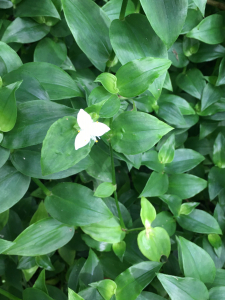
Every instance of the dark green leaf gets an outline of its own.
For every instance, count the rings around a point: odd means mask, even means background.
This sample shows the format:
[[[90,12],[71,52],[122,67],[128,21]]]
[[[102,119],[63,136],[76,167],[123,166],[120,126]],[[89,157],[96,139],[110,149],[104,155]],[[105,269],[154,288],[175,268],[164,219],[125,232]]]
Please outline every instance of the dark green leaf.
[[[2,76],[18,68],[22,65],[22,62],[20,58],[17,54],[13,49],[3,42],[0,42],[0,76]]]
[[[160,196],[166,193],[168,188],[169,182],[167,174],[158,173],[154,171],[151,175],[144,189],[139,197],[153,197]]]

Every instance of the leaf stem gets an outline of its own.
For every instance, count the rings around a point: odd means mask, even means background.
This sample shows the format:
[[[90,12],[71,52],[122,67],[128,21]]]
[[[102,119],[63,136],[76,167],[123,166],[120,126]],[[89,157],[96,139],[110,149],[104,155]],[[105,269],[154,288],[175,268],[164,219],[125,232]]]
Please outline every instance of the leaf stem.
[[[140,231],[145,230],[145,227],[140,227],[142,228],[138,228],[130,229],[126,230],[126,233],[129,233],[135,231]]]
[[[128,0],[123,0],[123,2],[121,8],[119,19],[122,20],[124,20],[127,6],[128,2]]]
[[[4,290],[0,288],[0,294],[1,294],[5,296],[9,299],[14,300],[23,300],[15,296]]]
[[[32,178],[32,179],[42,190],[46,195],[47,196],[49,196],[53,193],[51,191],[47,189],[47,188],[40,180],[36,178]]]
[[[120,220],[120,224],[123,230],[124,229],[126,228],[122,217],[121,211],[119,206],[118,195],[117,197],[117,192],[115,189],[114,193],[114,197],[118,213],[118,215]],[[113,152],[112,148],[111,143],[109,143],[110,155],[111,159],[112,175],[112,184],[115,185],[116,185],[115,167],[114,164]]]

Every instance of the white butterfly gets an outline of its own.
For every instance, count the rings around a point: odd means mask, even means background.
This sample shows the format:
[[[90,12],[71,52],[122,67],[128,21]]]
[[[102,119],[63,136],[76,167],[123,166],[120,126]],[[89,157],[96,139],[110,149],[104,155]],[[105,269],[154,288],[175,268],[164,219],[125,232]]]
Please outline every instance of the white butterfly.
[[[89,143],[91,139],[95,141],[96,141],[96,137],[101,138],[99,137],[103,135],[111,129],[108,126],[103,123],[99,122],[94,122],[89,114],[87,113],[82,109],[80,109],[77,116],[77,122],[80,128],[80,132],[77,135],[75,139],[75,150],[79,150],[78,149],[83,147]]]

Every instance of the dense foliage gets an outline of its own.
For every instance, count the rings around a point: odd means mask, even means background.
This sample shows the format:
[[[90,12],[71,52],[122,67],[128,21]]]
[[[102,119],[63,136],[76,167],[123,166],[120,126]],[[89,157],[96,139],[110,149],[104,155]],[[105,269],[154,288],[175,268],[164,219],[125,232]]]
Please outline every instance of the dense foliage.
[[[136,300],[225,300],[225,240],[223,236],[225,227],[225,3],[209,0],[0,0],[0,257],[0,300]]]

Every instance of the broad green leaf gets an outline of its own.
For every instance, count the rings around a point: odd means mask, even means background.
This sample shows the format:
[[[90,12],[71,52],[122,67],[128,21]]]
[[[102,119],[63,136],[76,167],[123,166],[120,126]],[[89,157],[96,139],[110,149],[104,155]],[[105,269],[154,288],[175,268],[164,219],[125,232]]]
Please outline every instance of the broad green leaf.
[[[106,13],[110,19],[112,21],[119,18],[120,13],[122,4],[122,0],[110,0],[112,1],[108,1],[102,8]],[[135,6],[132,0],[128,0],[128,4],[127,5],[125,14],[126,16],[130,14],[135,13]]]
[[[179,212],[181,207],[182,199],[178,197],[179,196],[165,194],[165,195],[160,196],[160,199],[166,203],[171,211],[174,215],[175,216],[179,215]]]
[[[0,4],[0,9],[7,9],[12,7],[13,5],[13,3],[11,1],[7,0],[2,0]]]
[[[158,104],[169,103],[169,104],[173,104],[178,107],[182,115],[191,115],[195,114],[195,112],[191,105],[184,99],[176,95],[170,94],[164,94],[162,95],[161,95],[158,101]]]
[[[165,103],[167,102],[160,104],[159,107],[157,114],[160,118],[164,120],[171,125],[172,125],[179,128],[187,127],[187,124],[184,118],[179,109],[175,104],[171,103]]]
[[[103,271],[99,260],[97,256],[94,251],[90,249],[88,258],[87,259],[80,272],[79,278],[80,284],[80,285],[84,286],[83,285],[87,287],[90,284],[97,281],[103,280],[104,276],[103,275]]]
[[[179,40],[175,42],[168,51],[168,57],[172,62],[173,65],[178,68],[183,68],[187,66],[189,62],[188,58],[185,55],[183,49],[183,42],[180,40]]]
[[[223,189],[225,185],[225,169],[217,168],[219,167],[212,167],[209,172],[208,178],[209,192],[210,200],[213,200]]]
[[[0,112],[1,116],[0,123],[0,130],[4,132],[8,132],[8,131],[12,130],[15,125],[17,117],[17,108],[15,94],[16,90],[20,87],[21,82],[17,82],[15,83],[7,86],[0,89],[0,96],[1,100],[0,105]]]
[[[193,0],[194,2],[201,12],[204,18],[205,13],[205,9],[207,1],[208,0]]]
[[[0,197],[0,213],[5,211],[10,208],[14,205],[24,196],[27,191],[30,184],[30,178],[22,174],[15,169],[10,162],[7,162],[0,170],[0,188],[1,192]]]
[[[26,300],[31,300],[29,299],[36,300],[41,300],[39,299],[46,300],[55,300],[42,291],[36,288],[28,288],[23,291],[23,299]]]
[[[52,194],[46,197],[45,201],[45,205],[47,210],[51,216],[60,221],[66,224],[70,224],[76,226],[82,226],[89,225],[93,223],[104,221],[112,217],[112,213],[110,211],[100,198],[94,197],[92,190],[84,186],[75,183],[63,182],[65,183],[60,183],[51,189]]]
[[[20,104],[18,107],[17,118],[16,124],[12,130],[4,135],[2,146],[11,149],[15,149],[24,148],[28,146],[35,145],[42,143],[50,126],[57,120],[62,117],[67,116],[75,115],[75,110],[70,108],[63,105],[48,101],[35,100]]]
[[[39,221],[31,225],[22,232],[14,241],[14,245],[4,252],[5,254],[10,255],[35,256],[42,255],[52,252],[66,244],[70,241],[74,234],[74,228],[67,225],[61,223],[51,218],[47,218]]]
[[[178,222],[181,227],[187,230],[194,232],[206,234],[215,233],[220,234],[222,233],[218,223],[215,218],[206,212],[201,210],[195,209],[194,211],[187,215],[180,215],[177,219]]]
[[[141,212],[140,214],[143,225],[148,229],[151,227],[151,223],[153,222],[156,217],[156,211],[153,205],[144,197],[142,197],[141,200]]]
[[[94,196],[98,197],[103,198],[111,196],[114,191],[116,190],[116,186],[109,182],[104,182],[100,184],[97,188],[94,194]]]
[[[47,38],[42,39],[37,45],[34,52],[34,62],[43,62],[50,63],[56,65],[60,67],[65,60],[66,60],[67,54],[67,49],[65,44],[61,41],[56,42],[51,39],[47,37]]]
[[[206,84],[203,76],[200,70],[198,69],[190,69],[184,74],[182,73],[178,75],[176,81],[178,86],[186,92],[195,97],[199,99],[201,99],[203,90]]]
[[[20,98],[26,97],[26,101],[38,99],[44,100],[43,95],[39,95],[36,90],[32,90],[32,85],[37,81],[41,87],[47,94],[48,99],[54,100],[58,100],[63,99],[74,97],[82,97],[83,95],[79,88],[72,78],[64,71],[60,68],[54,65],[44,62],[32,62],[26,64],[4,76],[3,80],[4,86],[14,82],[24,80],[20,88],[16,94]],[[32,93],[32,98],[30,94],[30,93]],[[45,71],[48,70],[48,72]],[[51,74],[51,76],[48,75]]]
[[[41,290],[45,293],[48,294],[47,288],[45,282],[45,270],[42,270],[34,284],[33,287],[37,289]]]
[[[72,167],[78,163],[87,156],[91,149],[93,142],[90,143],[84,147],[76,150],[74,144],[76,136],[79,132],[74,127],[77,123],[76,118],[72,117],[65,117],[53,123],[51,127],[50,127],[44,140],[41,155],[41,166],[43,175],[48,175],[66,170]],[[67,158],[70,157],[70,159]]]
[[[168,164],[166,164],[165,169],[166,173],[173,174],[181,174],[190,170],[197,166],[200,163],[205,159],[201,154],[193,150],[189,149],[176,149],[175,152],[174,158],[172,162]]]
[[[166,47],[160,39],[153,30],[147,19],[144,15],[138,14],[133,14],[123,20],[114,20],[110,27],[110,39],[114,50],[119,60],[123,65],[133,60],[138,59],[145,57],[149,57],[168,58]]]
[[[213,247],[217,249],[221,247],[222,245],[222,241],[219,235],[217,234],[209,234],[208,237],[208,239],[210,243]]]
[[[176,230],[176,221],[175,219],[170,212],[166,211],[160,211],[162,212],[158,213],[155,219],[152,223],[152,227],[154,228],[157,227],[161,227],[166,230],[169,236],[173,236]]]
[[[162,256],[166,256],[168,258],[170,254],[171,249],[171,245],[169,236],[166,230],[160,227],[154,227],[156,228],[152,228],[141,231],[138,236],[138,244],[139,248],[143,255],[149,259],[149,260],[156,261],[160,262]]]
[[[106,252],[111,251],[112,245],[106,242],[99,242],[95,240],[88,235],[87,234],[83,234],[81,237],[83,241],[84,240],[88,247],[93,248],[91,249],[95,249],[100,252]]]
[[[162,146],[159,151],[158,156],[159,161],[163,164],[167,164],[172,162],[174,158],[175,150],[175,136],[172,134],[166,141]]]
[[[116,291],[117,287],[116,283],[114,281],[107,279],[94,283],[90,284],[92,287],[98,288],[97,289],[102,296],[105,300],[110,300],[114,299],[112,298]]]
[[[117,94],[119,91],[117,87],[117,80],[116,76],[110,73],[102,73],[96,78],[95,82],[100,82],[109,93],[113,94]]]
[[[181,256],[183,268],[185,277],[190,277],[195,278],[200,280],[204,283],[211,283],[214,281],[216,272],[215,264],[207,252],[200,247],[193,243],[181,237],[179,239],[179,245],[181,249],[182,254]]]
[[[118,70],[116,74],[117,80],[117,87],[119,90],[119,94],[125,97],[133,97],[137,96],[141,94],[148,89],[149,85],[157,78],[165,73],[168,68],[170,67],[171,63],[168,59],[145,57],[147,58],[136,59],[127,63]]]
[[[187,37],[197,39],[205,43],[210,44],[217,44],[222,43],[224,39],[223,18],[220,14],[214,14],[207,17],[200,22],[198,26],[193,29],[188,33],[187,32]]]
[[[200,43],[200,46],[198,52],[189,57],[189,58],[191,61],[196,63],[201,62],[211,61],[217,58],[223,57],[225,52],[225,48],[221,45],[211,45],[203,43]]]
[[[120,260],[121,261],[123,261],[124,256],[126,249],[126,243],[123,241],[116,243],[113,244],[112,248],[115,254]]]
[[[69,296],[68,300],[84,300],[82,297],[77,294],[71,289],[69,287],[68,292],[68,298]]]
[[[35,42],[41,39],[46,36],[49,32],[50,31],[50,27],[49,27],[44,24],[39,24],[33,20],[29,18],[16,18],[7,28],[4,33],[2,38],[2,42],[9,43],[15,42],[16,43],[30,43]]]
[[[193,175],[187,174],[174,174],[169,177],[169,187],[167,193],[170,194],[176,195],[181,198],[183,199],[190,198],[194,196],[199,193],[207,187],[207,181],[203,179]]]
[[[159,162],[158,157],[158,153],[154,150],[150,150],[142,154],[142,160],[141,164],[146,166],[150,169],[158,172],[162,172],[164,169],[164,165]]]
[[[216,166],[220,168],[225,168],[225,138],[223,134],[221,133],[219,133],[214,143],[213,148],[213,160]]]
[[[0,168],[3,166],[8,159],[10,154],[10,151],[9,150],[4,148],[0,146]]]
[[[148,114],[140,112],[136,112],[125,112],[119,115],[113,122],[111,128],[112,137],[111,140],[113,149],[121,153],[134,155],[148,150],[152,147],[159,141],[161,137],[173,129],[166,124],[160,121],[156,118]]]
[[[84,232],[89,235],[95,240],[101,242],[113,243],[117,243],[123,240],[125,236],[125,232],[121,229],[120,223],[116,217],[110,217],[112,218],[106,220],[95,223],[81,227]]]
[[[220,64],[219,69],[219,73],[218,78],[216,84],[217,86],[225,84],[225,78],[224,80],[225,72],[225,58],[223,58]]]
[[[150,300],[148,299],[155,300],[161,300],[166,299],[154,293],[143,291],[145,292],[143,292],[138,296],[136,300]]]
[[[0,253],[2,253],[8,249],[12,246],[13,246],[14,243],[3,239],[0,239]]]
[[[198,40],[190,38],[185,37],[183,41],[183,51],[184,55],[188,57],[198,52],[200,46],[200,42]]]
[[[205,87],[202,94],[201,101],[201,108],[202,112],[204,110],[212,104],[217,102],[218,101],[222,98],[223,92],[221,88],[219,87],[217,87],[209,83],[205,86]]]
[[[79,291],[79,295],[83,297],[82,299],[89,300],[95,299],[96,300],[104,300],[104,299],[101,295],[96,288],[90,287],[86,289],[85,289],[80,292]]]
[[[14,150],[10,157],[12,163],[16,169],[25,175],[36,178],[43,179],[61,179],[78,173],[84,170],[90,166],[93,162],[89,155],[87,156],[83,159],[71,167],[64,171],[45,176],[42,175],[41,166],[41,154],[40,150],[41,145],[33,149],[22,149]]]
[[[209,290],[209,300],[224,300],[225,298],[225,288],[224,286],[222,287],[215,287]]]
[[[22,62],[20,58],[17,54],[13,49],[3,42],[0,42],[0,76],[2,76],[18,68],[22,65]]]
[[[158,274],[157,276],[159,280],[171,298],[171,300],[207,300],[209,299],[209,295],[208,291],[206,287],[200,280],[192,278],[185,278],[177,277],[169,275],[162,274]]]
[[[141,197],[153,197],[160,196],[166,193],[168,189],[169,182],[167,174],[159,173],[158,173],[154,171],[150,176],[140,196]]]
[[[205,138],[206,137],[214,131],[215,131],[218,125],[218,123],[208,121],[204,121],[200,123],[200,133],[199,138],[200,140]]]
[[[204,236],[202,246],[203,244],[203,249],[210,255],[214,262],[217,269],[217,270],[223,267],[223,266],[225,262],[225,249],[224,245],[221,246],[222,250],[219,256],[217,255],[215,251],[216,249],[213,247],[212,247],[207,238],[206,236],[205,238]],[[208,284],[208,286],[211,286],[211,284]]]
[[[152,281],[155,276],[155,275],[160,269],[162,265],[161,263],[153,262],[143,262],[139,263],[132,266],[122,273],[116,278],[115,283],[117,284],[116,299],[118,300],[122,300],[126,299],[135,300],[139,295],[144,288]]]
[[[187,15],[188,5],[188,1],[186,0],[176,1],[178,0],[172,0],[169,2],[165,0],[153,1],[155,0],[141,0],[141,4],[146,14],[146,15],[154,30],[169,49],[177,38],[181,32],[183,26]]]
[[[55,271],[55,269],[51,262],[51,260],[49,256],[47,255],[44,255],[40,256],[36,256],[35,259],[37,265],[42,268],[49,271]],[[61,248],[57,250],[59,251],[60,254],[60,249],[63,249]]]
[[[30,224],[28,225],[31,225],[42,219],[44,219],[48,217],[48,213],[47,212],[43,201],[41,201],[38,207],[38,208],[32,217],[30,221]]]
[[[191,213],[200,203],[196,202],[186,202],[188,203],[183,203],[180,208],[179,213],[179,215],[187,215]]]
[[[225,270],[223,269],[216,269],[216,274],[215,279],[213,283],[208,285],[208,288],[218,287],[220,286],[224,286],[225,274]]]
[[[197,7],[195,6],[193,7],[189,7],[187,13],[187,17],[186,17],[184,25],[182,29],[181,34],[185,34],[187,33],[195,27],[201,22],[203,18],[201,13]],[[193,5],[193,2],[192,3]]]
[[[109,60],[110,54],[112,49],[109,38],[109,30],[110,20],[106,14],[96,3],[91,0],[63,0],[62,2],[66,20],[71,31],[78,45],[96,67],[103,72],[105,71],[106,62]]]
[[[55,18],[60,19],[59,13],[54,5],[51,0],[38,0],[40,1],[32,0],[23,0],[20,4],[16,6],[16,10],[15,15],[18,17],[48,17],[46,16]]]
[[[2,230],[5,226],[7,223],[9,219],[9,210],[4,211],[6,212],[0,213],[0,230]]]

